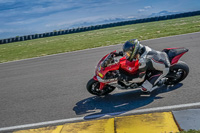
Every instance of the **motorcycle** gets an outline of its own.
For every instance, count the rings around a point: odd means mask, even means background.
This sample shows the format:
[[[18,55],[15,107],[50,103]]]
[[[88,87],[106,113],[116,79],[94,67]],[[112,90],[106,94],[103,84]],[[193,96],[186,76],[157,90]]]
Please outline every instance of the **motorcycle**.
[[[138,82],[131,81],[122,80],[118,77],[121,75],[126,75],[128,76],[136,74],[140,64],[138,60],[133,61],[131,62],[126,59],[126,57],[118,58],[114,56],[116,50],[104,56],[98,63],[95,72],[95,76],[91,79],[87,83],[86,87],[89,93],[94,94],[92,95],[102,96],[106,95],[112,92],[115,88],[124,89],[133,89],[140,88],[143,82],[151,77],[153,73],[153,71],[147,71],[146,74],[144,81],[136,83]],[[189,68],[187,64],[183,61],[179,61],[182,56],[187,52],[189,51],[188,49],[184,48],[167,48],[162,50],[163,53],[164,51],[167,55],[171,65],[170,66],[169,72],[165,77],[160,80],[162,84],[160,85],[174,85],[180,82],[186,78],[189,72]]]

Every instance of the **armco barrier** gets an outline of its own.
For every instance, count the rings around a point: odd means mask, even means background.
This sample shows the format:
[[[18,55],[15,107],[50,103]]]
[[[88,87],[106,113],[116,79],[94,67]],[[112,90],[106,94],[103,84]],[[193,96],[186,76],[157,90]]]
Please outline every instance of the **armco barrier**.
[[[172,19],[184,17],[188,17],[198,15],[200,15],[200,10],[198,11],[188,12],[184,13],[169,15],[164,16],[160,16],[148,18],[139,19],[135,20],[125,21],[113,23],[98,25],[85,27],[81,27],[70,29],[57,31],[44,33],[31,35],[27,35],[18,37],[14,37],[5,39],[0,39],[0,44],[4,44],[14,42],[29,40],[41,38],[47,37],[60,35],[69,34],[75,33],[88,31],[100,29],[113,27],[127,25],[141,23],[157,21],[165,20],[170,19]]]

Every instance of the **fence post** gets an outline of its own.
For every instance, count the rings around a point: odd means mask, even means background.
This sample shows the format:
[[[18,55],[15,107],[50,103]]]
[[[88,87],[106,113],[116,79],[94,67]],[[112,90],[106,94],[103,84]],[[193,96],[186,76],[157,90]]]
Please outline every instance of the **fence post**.
[[[47,32],[46,35],[46,37],[49,37],[54,35],[54,32]]]
[[[66,31],[65,29],[65,34],[68,34],[69,32],[68,28]]]
[[[37,34],[37,38],[40,38],[40,36],[41,35]]]
[[[24,41],[24,36],[21,36],[20,39],[22,41]]]
[[[24,35],[24,40],[28,40],[26,35],[25,37]]]
[[[33,40],[34,38],[35,40],[35,35],[31,35]]]
[[[29,39],[32,40],[32,35],[29,35]]]
[[[8,40],[6,39],[4,39],[4,43],[8,43]]]
[[[19,41],[20,40],[19,37],[16,37],[16,41]]]
[[[9,43],[13,42],[12,41],[12,38],[9,38]]]
[[[65,34],[64,30],[62,30],[61,34],[63,34],[61,35]]]
[[[15,43],[15,38],[11,38],[13,43],[14,41]]]
[[[39,34],[39,38],[43,38],[43,34]]]

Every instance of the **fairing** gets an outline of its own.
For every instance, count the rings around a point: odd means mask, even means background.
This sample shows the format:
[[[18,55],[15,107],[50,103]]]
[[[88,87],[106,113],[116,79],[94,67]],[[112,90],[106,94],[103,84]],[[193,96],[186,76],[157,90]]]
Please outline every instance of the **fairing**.
[[[139,67],[139,62],[138,60],[134,61],[131,62],[126,59],[126,57],[122,57],[119,61],[120,62],[111,63],[107,65],[109,66],[103,67],[105,65],[101,65],[106,62],[104,61],[108,59],[106,58],[110,56],[110,54],[108,54],[102,58],[99,62],[98,64],[95,72],[96,74],[93,78],[94,80],[99,81],[99,77],[101,81],[106,81],[103,83],[104,82],[100,82],[100,90],[102,90],[105,85],[111,81],[105,79],[105,76],[108,72],[117,70],[121,69],[131,74],[132,74],[136,73]],[[115,52],[114,50],[113,52]]]
[[[167,48],[162,51],[164,52],[168,55],[170,63],[172,64],[170,65],[176,64],[185,53],[189,51],[188,49],[181,47],[183,48]]]

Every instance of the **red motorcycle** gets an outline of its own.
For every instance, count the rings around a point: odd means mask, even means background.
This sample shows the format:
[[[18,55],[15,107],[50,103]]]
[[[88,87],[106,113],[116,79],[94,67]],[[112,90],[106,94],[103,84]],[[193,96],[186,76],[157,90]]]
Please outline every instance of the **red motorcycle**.
[[[133,75],[137,73],[140,64],[138,60],[130,62],[125,58],[127,57],[123,57],[119,59],[112,54],[117,51],[114,51],[104,56],[99,62],[96,68],[94,77],[88,81],[86,88],[87,88],[88,92],[94,95],[101,96],[108,94],[113,91],[116,87],[120,89],[132,89],[139,88],[145,80],[150,78],[151,77],[153,72],[151,71],[147,71],[146,74],[144,81],[139,83],[132,82],[127,81],[123,81],[119,79],[119,75],[122,74],[129,75]],[[166,48],[161,52],[165,52],[168,56],[169,60],[171,64],[169,73],[162,79],[160,80],[165,81],[161,83],[167,85],[172,85],[176,84],[180,82],[186,78],[189,72],[189,68],[187,64],[184,62],[179,60],[187,51],[188,53],[188,49],[182,48]]]

